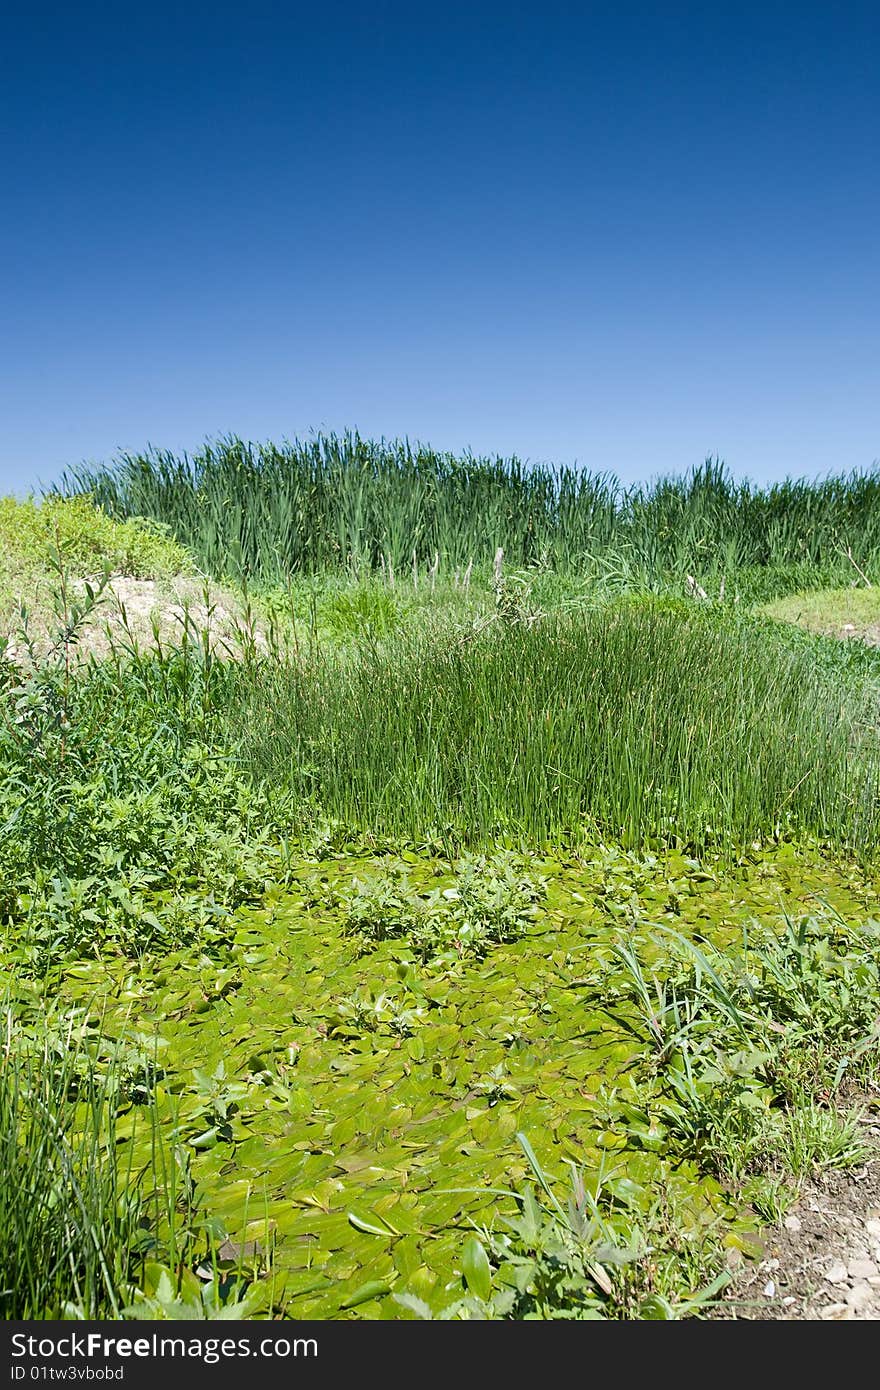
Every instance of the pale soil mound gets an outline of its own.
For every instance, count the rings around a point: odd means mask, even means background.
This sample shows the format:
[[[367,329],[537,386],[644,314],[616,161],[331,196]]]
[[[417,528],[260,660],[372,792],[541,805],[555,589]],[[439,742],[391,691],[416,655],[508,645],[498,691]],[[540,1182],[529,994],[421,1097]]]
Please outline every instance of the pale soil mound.
[[[206,631],[213,651],[237,655],[241,650],[246,617],[241,600],[230,590],[185,575],[167,579],[141,579],[119,574],[112,576],[78,637],[76,649],[79,656],[107,657],[112,648],[132,644],[143,650],[178,645],[184,640],[199,641]],[[57,625],[57,621],[47,617],[48,605],[40,594],[29,628],[39,648]],[[22,645],[13,626],[7,625],[10,640],[6,655],[14,660],[20,655]],[[251,636],[258,647],[265,646],[265,637],[259,630],[251,629]],[[87,580],[73,582],[74,596],[81,599]]]

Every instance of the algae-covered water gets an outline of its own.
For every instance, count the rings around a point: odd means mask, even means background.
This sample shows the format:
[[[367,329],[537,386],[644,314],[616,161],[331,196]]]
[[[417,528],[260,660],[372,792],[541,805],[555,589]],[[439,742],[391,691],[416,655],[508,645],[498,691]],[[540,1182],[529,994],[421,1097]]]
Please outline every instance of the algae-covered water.
[[[271,892],[262,908],[232,915],[225,944],[211,950],[79,964],[66,970],[61,997],[100,1018],[103,1032],[127,1041],[132,1098],[118,1132],[144,1165],[153,1161],[155,1139],[143,1121],[143,1089],[155,1095],[164,1149],[185,1154],[199,1200],[233,1242],[257,1239],[272,1270],[272,1300],[292,1317],[399,1317],[402,1309],[386,1293],[413,1293],[439,1311],[460,1279],[462,1247],[474,1228],[495,1228],[516,1209],[512,1195],[530,1175],[517,1132],[524,1132],[551,1179],[563,1181],[568,1160],[643,1218],[669,1206],[684,1240],[699,1242],[710,1229],[734,1246],[756,1227],[756,1215],[670,1151],[650,1087],[642,1086],[644,1045],[615,989],[614,941],[636,941],[649,957],[660,926],[720,945],[733,944],[750,922],[774,923],[829,907],[846,920],[862,922],[876,912],[877,885],[865,871],[793,845],[756,850],[738,864],[698,862],[678,853],[646,858],[609,848],[531,860],[529,871],[544,881],[545,892],[521,939],[490,946],[483,956],[449,950],[426,960],[406,938],[369,943],[344,932],[344,903],[353,883],[388,863],[387,856],[348,853],[300,864],[288,889]],[[450,863],[415,853],[401,856],[417,892],[425,894],[450,883]]]

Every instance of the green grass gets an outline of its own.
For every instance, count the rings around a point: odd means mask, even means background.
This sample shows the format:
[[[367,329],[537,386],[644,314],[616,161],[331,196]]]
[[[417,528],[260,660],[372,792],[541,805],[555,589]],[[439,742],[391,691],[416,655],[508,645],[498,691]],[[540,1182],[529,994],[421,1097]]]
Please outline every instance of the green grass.
[[[0,1070],[0,1314],[5,1318],[120,1317],[128,1291],[141,1274],[148,1244],[144,1226],[148,1205],[137,1174],[131,1171],[116,1142],[113,1076],[101,1075],[84,1051],[77,1025],[25,1048],[7,1016],[3,1017],[13,1043]]]
[[[875,473],[836,476],[814,483],[790,480],[764,488],[734,480],[718,461],[709,460],[688,474],[626,489],[610,476],[567,467],[529,466],[517,459],[457,457],[403,441],[369,441],[350,433],[276,445],[223,438],[181,458],[160,450],[122,455],[109,465],[72,469],[62,489],[92,494],[114,517],[145,516],[166,524],[209,573],[276,583],[295,573],[383,571],[399,580],[415,571],[422,581],[437,557],[446,576],[462,575],[470,562],[487,574],[498,546],[513,567],[538,566],[590,576],[595,583],[682,587],[691,573],[716,597],[724,578],[726,593],[752,599],[853,578],[853,562],[873,574],[880,556],[880,476]]]
[[[424,634],[493,614],[495,607],[494,595],[485,583],[475,581],[465,589],[445,579],[413,589],[411,577],[391,588],[381,576],[370,575],[354,578],[339,573],[316,576],[295,576],[284,586],[257,586],[249,591],[259,624],[267,630],[274,625],[290,647],[306,653],[318,646],[328,649],[360,641],[383,642],[392,637],[418,631]],[[553,605],[583,601],[580,588],[558,582],[541,586]]]
[[[24,998],[19,981],[14,1004],[8,996],[3,1009],[4,1056],[0,1074],[0,1317],[7,1319],[233,1318],[249,1316],[271,1296],[271,1282],[258,1287],[244,1259],[223,1249],[225,1230],[204,1208],[191,1174],[189,1154],[161,1134],[155,1093],[162,1077],[155,1040],[109,1038],[87,1009],[58,1010],[54,996]]]
[[[811,643],[786,640],[784,629],[708,607],[639,600],[523,625],[498,621],[478,633],[466,628],[436,640],[363,645],[356,651],[285,664],[267,662],[228,673],[229,728],[242,734],[242,756],[256,779],[287,788],[326,815],[378,836],[449,837],[452,843],[491,844],[498,835],[529,844],[599,833],[628,845],[676,841],[700,848],[712,843],[741,844],[794,830],[867,850],[877,842],[876,747],[871,703],[856,685],[816,669]]]

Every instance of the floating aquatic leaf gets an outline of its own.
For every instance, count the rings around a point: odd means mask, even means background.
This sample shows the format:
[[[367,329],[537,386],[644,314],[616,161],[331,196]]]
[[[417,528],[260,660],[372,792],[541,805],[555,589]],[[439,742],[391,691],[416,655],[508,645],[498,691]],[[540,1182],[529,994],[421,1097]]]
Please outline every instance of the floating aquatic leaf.
[[[348,1309],[357,1307],[362,1304],[387,1295],[391,1291],[391,1287],[388,1283],[378,1280],[373,1280],[363,1284],[348,1298],[341,1304],[341,1308]]]
[[[465,1244],[462,1256],[462,1271],[469,1291],[478,1298],[487,1302],[491,1295],[492,1283],[491,1267],[485,1249],[477,1237],[471,1237]]]
[[[349,1211],[348,1220],[355,1229],[369,1234],[387,1237],[399,1235],[399,1231],[379,1217],[372,1219],[361,1216],[353,1211]]]

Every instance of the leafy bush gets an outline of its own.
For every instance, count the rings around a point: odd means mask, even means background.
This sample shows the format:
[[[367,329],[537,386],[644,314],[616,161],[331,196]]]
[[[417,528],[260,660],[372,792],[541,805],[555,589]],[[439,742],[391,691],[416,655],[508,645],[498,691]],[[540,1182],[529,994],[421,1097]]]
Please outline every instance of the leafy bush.
[[[237,768],[234,753],[218,735],[215,703],[222,693],[222,666],[202,646],[145,656],[116,650],[109,661],[72,669],[72,648],[98,596],[90,586],[82,599],[71,599],[67,578],[62,576],[58,632],[46,652],[22,644],[21,664],[6,663],[0,709],[0,757],[5,773],[0,795],[0,917],[13,934],[15,959],[37,970],[77,953],[97,954],[107,946],[127,951],[196,940],[206,944],[225,933],[231,907],[260,895],[269,879],[284,878],[279,846],[297,819],[290,798],[254,788]]]
[[[9,568],[44,570],[59,553],[71,572],[80,575],[95,575],[105,567],[135,577],[152,578],[190,572],[193,567],[191,558],[163,523],[142,518],[113,519],[84,494],[69,498],[49,496],[38,502],[31,498],[20,500],[8,497],[0,499],[0,553]]]

